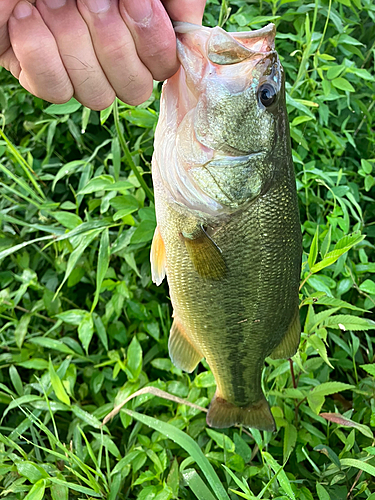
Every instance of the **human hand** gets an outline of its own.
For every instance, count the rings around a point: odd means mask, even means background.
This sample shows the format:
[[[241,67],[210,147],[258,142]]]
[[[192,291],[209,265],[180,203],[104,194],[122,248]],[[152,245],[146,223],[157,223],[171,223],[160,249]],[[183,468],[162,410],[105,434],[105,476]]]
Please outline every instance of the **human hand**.
[[[25,0],[6,0],[2,2],[0,14],[0,64],[12,73],[26,90],[39,97],[54,103],[64,103],[73,96],[84,105],[95,110],[104,109],[112,103],[116,95],[125,102],[134,106],[143,102],[151,95],[153,79],[163,80],[173,75],[178,68],[175,34],[170,19],[200,24],[206,0],[39,0],[33,5]]]

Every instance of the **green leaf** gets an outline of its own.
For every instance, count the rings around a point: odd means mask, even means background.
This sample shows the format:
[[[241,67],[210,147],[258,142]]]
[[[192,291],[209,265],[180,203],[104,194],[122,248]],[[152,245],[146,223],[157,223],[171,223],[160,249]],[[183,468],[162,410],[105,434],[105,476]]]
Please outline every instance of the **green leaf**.
[[[50,477],[50,481],[55,484],[63,486],[68,488],[71,490],[76,491],[88,496],[89,497],[102,498],[102,494],[95,491],[89,488],[82,486],[78,484],[59,479],[55,477]]]
[[[112,113],[114,103],[111,104],[111,105],[103,110],[100,111],[100,119],[101,125],[105,125],[104,124]]]
[[[145,415],[126,409],[122,410],[135,419],[159,432],[175,442],[185,450],[195,461],[202,471],[216,496],[218,500],[230,500],[221,482],[209,461],[204,455],[198,444],[189,436],[179,429],[167,423]]]
[[[361,166],[362,168],[366,174],[371,174],[372,172],[372,167],[373,169],[372,163],[364,159],[361,159]]]
[[[355,90],[351,83],[347,80],[344,78],[341,77],[333,79],[331,83],[337,88],[344,91],[355,92]]]
[[[313,117],[304,115],[302,116],[298,116],[294,118],[291,124],[291,126],[297,126],[303,123],[305,123],[309,121],[313,120]]]
[[[133,108],[135,109],[129,109],[124,112],[120,113],[120,116],[124,118],[131,123],[139,127],[147,128],[151,128],[157,123],[158,117],[156,113],[145,109]]]
[[[233,441],[227,436],[223,433],[218,432],[212,429],[206,428],[206,431],[210,438],[214,440],[218,447],[219,447],[231,453],[235,453],[235,445]]]
[[[331,498],[327,491],[326,490],[321,484],[317,482],[316,485],[316,489],[319,500],[331,500]]]
[[[375,377],[375,363],[371,364],[361,365],[359,366],[371,375]]]
[[[60,224],[69,229],[73,229],[83,223],[80,217],[75,214],[67,212],[61,211],[59,212],[53,212],[53,216]]]
[[[21,348],[25,339],[28,329],[29,324],[31,319],[31,314],[27,313],[22,316],[15,329],[15,333],[14,333],[16,344],[18,348]]]
[[[310,407],[314,413],[319,414],[325,400],[325,396],[337,393],[345,390],[349,390],[354,388],[354,386],[347,384],[339,382],[326,382],[314,387],[314,389],[308,393],[307,398]]]
[[[311,246],[308,258],[308,262],[310,269],[311,270],[315,264],[318,253],[318,248],[319,230],[319,226],[317,225],[313,240]]]
[[[246,463],[250,462],[252,455],[252,451],[250,447],[239,434],[235,433],[234,432],[233,438],[235,446],[235,452],[242,457],[245,463]]]
[[[29,340],[29,343],[38,345],[45,348],[55,350],[68,354],[75,355],[74,351],[67,346],[63,342],[52,339],[45,337],[34,337]]]
[[[56,294],[59,293],[66,281],[69,277],[72,271],[85,250],[89,245],[100,233],[103,229],[94,229],[88,234],[81,236],[80,242],[70,255],[67,265],[65,273],[64,278],[57,291]]]
[[[96,289],[93,304],[90,311],[94,310],[98,302],[102,284],[106,273],[108,269],[109,265],[110,250],[109,245],[109,235],[108,228],[105,228],[102,233],[99,249],[97,269],[96,280]]]
[[[365,178],[365,190],[368,191],[375,185],[375,178],[371,175],[367,175]]]
[[[82,106],[76,99],[72,98],[66,103],[64,104],[53,104],[44,109],[44,112],[49,114],[56,115],[62,115],[74,113],[76,111]]]
[[[355,316],[351,315],[333,315],[325,320],[324,325],[326,327],[337,329],[361,331],[373,329],[375,328],[375,321],[365,318]]]
[[[359,286],[360,290],[372,295],[375,295],[375,283],[373,280],[369,279],[367,279]]]
[[[156,224],[154,221],[146,220],[142,221],[136,229],[131,238],[131,244],[145,243],[151,241],[155,232]]]
[[[92,338],[94,331],[94,325],[92,315],[91,313],[86,313],[78,327],[78,335],[83,347],[87,354],[88,348]]]
[[[350,390],[356,388],[352,385],[350,385],[345,383],[333,381],[332,382],[328,382],[322,383],[315,387],[314,388],[311,392],[311,393],[315,394],[319,394],[325,396],[337,393],[346,390]]]
[[[79,195],[88,194],[95,192],[102,191],[112,187],[112,186],[115,182],[115,181],[112,176],[108,175],[102,175],[97,177],[96,177],[88,182],[85,187],[78,192]]]
[[[326,254],[322,261],[321,261],[316,264],[310,269],[311,273],[316,273],[325,268],[328,267],[338,260],[339,257],[344,254],[348,251],[354,246],[363,240],[365,236],[358,233],[354,233],[351,235],[346,236],[340,240],[338,242],[335,246],[334,250]]]
[[[270,453],[262,451],[262,455],[266,462],[269,467],[271,467],[275,474],[277,474],[277,478],[281,487],[290,499],[295,499],[295,496],[292,487],[288,478],[284,470],[283,469],[272,456]]]
[[[97,418],[81,408],[75,405],[72,405],[71,409],[74,414],[81,420],[87,424],[97,429],[101,429],[102,428],[102,424],[101,423]]]
[[[175,458],[172,463],[167,479],[167,484],[171,489],[175,498],[179,497],[178,496],[179,488],[179,475],[178,462],[176,458]]]
[[[337,455],[329,446],[320,444],[314,447],[314,451],[317,451],[324,454],[325,455],[340,469],[341,469],[341,464],[339,459]],[[321,416],[325,414],[320,414]]]
[[[69,498],[69,490],[67,486],[60,484],[58,484],[54,483],[56,484],[52,484],[50,489],[52,500],[68,500]]]
[[[78,326],[82,321],[86,314],[86,311],[81,309],[71,309],[58,314],[55,317],[62,320],[65,323]]]
[[[17,470],[20,475],[25,477],[33,484],[37,482],[42,479],[49,478],[48,473],[40,466],[29,461],[24,461],[16,463]]]
[[[343,467],[347,466],[349,467],[353,467],[363,471],[369,474],[374,477],[375,477],[375,467],[367,463],[360,460],[348,458],[341,459],[341,461]]]
[[[93,314],[93,319],[96,331],[98,335],[98,336],[102,343],[105,349],[108,351],[108,340],[107,333],[101,318],[98,314],[94,313]]]
[[[9,368],[9,375],[13,385],[16,391],[19,396],[22,396],[24,394],[22,380],[15,366],[11,365]]]
[[[50,359],[49,364],[49,373],[51,381],[51,384],[57,398],[62,402],[68,406],[70,406],[70,399],[66,392],[62,383],[59,377],[56,373],[53,366],[53,365]]]
[[[45,488],[45,480],[41,479],[33,485],[31,489],[24,499],[25,500],[41,500],[44,498]]]
[[[17,365],[27,369],[38,370],[44,370],[48,369],[49,363],[45,359],[39,358],[34,358],[23,362],[17,363]]]
[[[142,349],[136,336],[134,336],[129,346],[127,354],[127,367],[130,372],[130,381],[136,381],[141,373],[142,367]]]
[[[317,352],[325,362],[328,365],[332,368],[334,368],[330,362],[328,358],[327,351],[326,347],[322,339],[315,334],[316,335],[311,335],[308,339],[308,345],[311,345]]]
[[[336,78],[339,74],[343,72],[344,68],[344,66],[342,65],[334,65],[329,68],[327,72],[327,77],[331,80]]]
[[[283,453],[283,462],[284,464],[288,460],[290,455],[296,444],[297,438],[297,431],[296,427],[292,424],[288,422],[287,423],[284,430]]]

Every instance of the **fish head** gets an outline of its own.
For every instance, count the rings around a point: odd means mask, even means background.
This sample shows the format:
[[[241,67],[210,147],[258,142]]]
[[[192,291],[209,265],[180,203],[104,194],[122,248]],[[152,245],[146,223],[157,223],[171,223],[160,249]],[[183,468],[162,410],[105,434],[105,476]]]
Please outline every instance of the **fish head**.
[[[272,23],[260,30],[236,33],[228,33],[219,27],[213,29],[203,28],[198,29],[177,23],[176,29],[177,33],[179,57],[186,76],[186,82],[190,95],[190,102],[186,107],[191,107],[194,95],[196,102],[195,130],[197,138],[203,145],[218,152],[242,156],[254,153],[271,151],[274,145],[278,117],[285,115],[284,78],[283,71],[274,45],[275,27]]]
[[[161,116],[165,123],[165,129],[175,129],[176,156],[178,165],[172,181],[172,162],[167,163],[169,170],[164,177],[178,188],[169,187],[169,191],[174,191],[174,198],[192,208],[214,213],[230,212],[252,200],[267,189],[277,168],[277,162],[272,159],[280,153],[280,142],[287,148],[290,141],[287,122],[283,70],[274,46],[275,26],[271,24],[259,30],[247,32],[229,33],[219,27],[207,28],[187,23],[175,23],[178,51],[181,67],[178,73],[168,81],[163,91],[165,100],[165,115]]]

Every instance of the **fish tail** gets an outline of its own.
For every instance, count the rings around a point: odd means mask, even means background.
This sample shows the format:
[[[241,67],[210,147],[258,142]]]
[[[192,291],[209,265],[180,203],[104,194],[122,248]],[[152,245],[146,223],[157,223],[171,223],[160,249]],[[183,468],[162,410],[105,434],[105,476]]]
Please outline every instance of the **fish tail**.
[[[261,400],[243,407],[236,406],[215,394],[215,395],[211,402],[206,420],[208,425],[215,428],[226,428],[237,424],[241,424],[247,427],[263,430],[270,431],[275,431],[275,423],[267,401],[263,396]]]

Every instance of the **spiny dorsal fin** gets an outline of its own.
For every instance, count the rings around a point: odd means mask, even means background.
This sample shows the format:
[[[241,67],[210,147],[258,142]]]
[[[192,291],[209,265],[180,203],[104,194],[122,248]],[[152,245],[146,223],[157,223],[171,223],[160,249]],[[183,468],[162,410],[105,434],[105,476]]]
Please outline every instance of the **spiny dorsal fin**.
[[[158,286],[161,284],[166,274],[166,255],[165,246],[163,241],[158,227],[156,227],[151,247],[151,251],[150,256],[151,265],[152,281]]]
[[[189,237],[183,234],[182,235],[190,258],[198,274],[203,278],[208,278],[218,280],[222,278],[226,275],[227,267],[220,249],[208,235],[202,226],[193,237]]]

